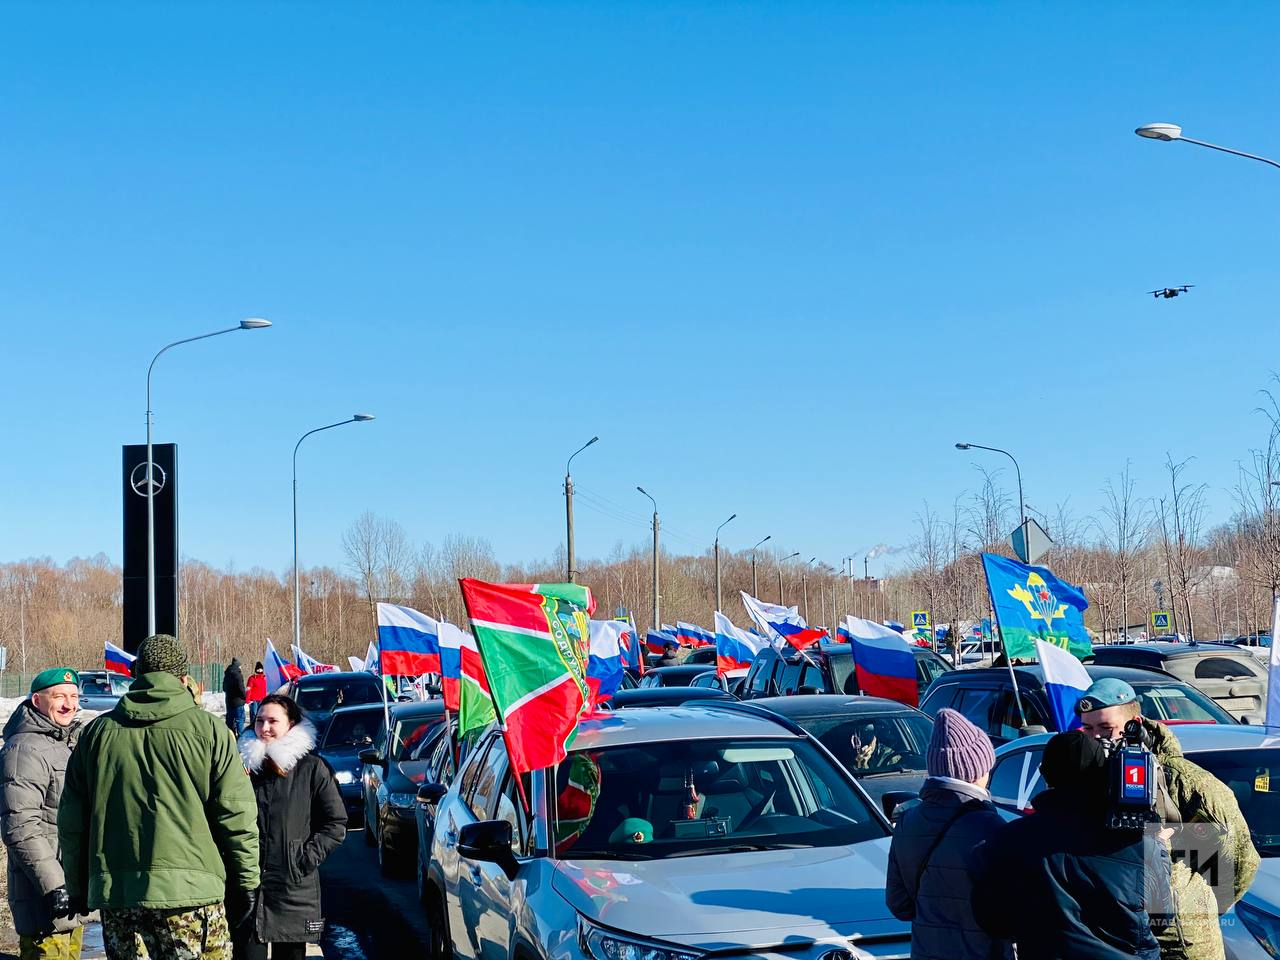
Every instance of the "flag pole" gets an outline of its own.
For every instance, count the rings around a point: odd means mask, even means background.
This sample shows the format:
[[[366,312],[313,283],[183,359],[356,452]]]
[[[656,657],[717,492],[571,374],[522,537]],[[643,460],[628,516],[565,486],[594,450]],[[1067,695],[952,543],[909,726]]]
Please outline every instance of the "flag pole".
[[[1011,658],[1009,654],[1001,625],[999,621],[999,616],[991,586],[989,573],[984,562],[983,566],[984,576],[987,582],[988,594],[991,604],[993,621],[1000,639],[1001,647],[1005,657],[1020,721],[1023,728],[1027,726],[1026,718]],[[958,643],[955,648],[958,650]]]

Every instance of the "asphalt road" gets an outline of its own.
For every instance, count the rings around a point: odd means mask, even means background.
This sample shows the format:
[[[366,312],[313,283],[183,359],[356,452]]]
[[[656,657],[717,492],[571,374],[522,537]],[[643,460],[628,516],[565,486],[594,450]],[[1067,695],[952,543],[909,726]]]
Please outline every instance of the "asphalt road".
[[[425,955],[429,941],[429,931],[424,912],[418,900],[412,864],[397,877],[387,878],[381,874],[373,848],[365,844],[361,831],[350,830],[344,843],[321,866],[322,897],[327,923],[322,948],[326,960],[382,960]]]

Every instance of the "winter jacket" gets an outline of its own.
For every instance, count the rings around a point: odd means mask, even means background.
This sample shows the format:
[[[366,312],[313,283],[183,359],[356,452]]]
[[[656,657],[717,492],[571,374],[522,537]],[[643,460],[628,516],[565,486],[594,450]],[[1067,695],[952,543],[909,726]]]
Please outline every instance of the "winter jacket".
[[[972,886],[966,862],[976,846],[993,835],[1004,824],[985,790],[956,781],[930,778],[922,785],[921,802],[906,813],[894,832],[889,857],[885,904],[898,919],[912,921],[912,960],[989,960],[1006,956],[1005,944],[990,937],[975,921],[970,901]]]
[[[183,909],[223,902],[226,887],[250,891],[258,886],[258,834],[254,820],[254,795],[231,732],[220,719],[200,708],[178,678],[157,671],[138,677],[114,709],[87,726],[69,765],[58,820],[68,891],[86,898],[91,907]]]
[[[347,815],[333,770],[325,760],[311,752],[315,745],[315,729],[305,720],[279,739],[266,744],[248,730],[238,744],[244,765],[249,771],[257,806],[261,877],[254,922],[258,942],[319,942],[323,928],[319,866],[344,840]]]
[[[1064,957],[1098,960],[1159,960],[1160,953],[1146,905],[1160,903],[1163,912],[1169,902],[1168,854],[1157,841],[1138,832],[1108,830],[1103,826],[1104,812],[1100,805],[1089,805],[1079,796],[1048,789],[1033,799],[1033,814],[1005,824],[975,851],[971,865],[973,876],[972,906],[979,925],[992,936],[1016,941],[1019,960],[1057,960]],[[1144,865],[1144,854],[1157,867],[1147,870]]]
[[[1144,725],[1151,740],[1152,749],[1162,767],[1169,800],[1182,824],[1212,824],[1225,831],[1222,843],[1233,866],[1234,880],[1231,893],[1217,897],[1202,875],[1192,871],[1179,857],[1173,868],[1172,887],[1175,917],[1158,931],[1162,960],[1222,960],[1225,956],[1219,916],[1241,897],[1251,884],[1259,866],[1259,857],[1252,844],[1248,825],[1232,790],[1211,774],[1184,757],[1179,742],[1170,728],[1156,721],[1145,720]],[[1179,838],[1176,834],[1172,842],[1177,846]]]
[[[73,930],[84,923],[84,918],[52,917],[43,898],[65,883],[58,842],[57,813],[68,762],[81,725],[78,719],[66,728],[58,725],[35,709],[29,699],[19,705],[3,728],[4,746],[0,753],[0,836],[5,844],[8,861],[8,899],[18,934],[28,937],[41,937]]]
[[[247,697],[247,689],[238,658],[233,658],[224,673],[223,684],[224,698],[228,712],[244,707]]]
[[[253,703],[259,702],[264,699],[267,694],[265,674],[254,673],[250,675],[247,681],[247,703]]]

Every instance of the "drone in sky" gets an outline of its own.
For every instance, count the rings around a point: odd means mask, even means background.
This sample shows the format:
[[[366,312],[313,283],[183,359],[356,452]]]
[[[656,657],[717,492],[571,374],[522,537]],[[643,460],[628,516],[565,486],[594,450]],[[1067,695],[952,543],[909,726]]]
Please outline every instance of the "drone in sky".
[[[1188,284],[1175,287],[1164,288],[1147,292],[1155,298],[1159,298],[1172,299],[1189,290],[1195,285]]]

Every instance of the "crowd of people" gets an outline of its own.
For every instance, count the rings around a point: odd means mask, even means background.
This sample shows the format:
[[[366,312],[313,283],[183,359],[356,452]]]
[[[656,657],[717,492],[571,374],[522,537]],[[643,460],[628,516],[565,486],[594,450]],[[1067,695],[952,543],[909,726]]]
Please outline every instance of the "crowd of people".
[[[175,638],[159,634],[142,641],[134,667],[135,681],[114,709],[82,727],[78,714],[79,676],[70,666],[42,671],[4,728],[0,762],[0,835],[7,849],[9,896],[23,959],[75,960],[80,954],[85,923],[100,919],[109,960],[258,960],[303,957],[307,943],[319,941],[323,928],[318,867],[343,839],[347,819],[333,770],[314,752],[315,732],[296,703],[281,694],[257,697],[252,725],[237,737],[243,704],[224,721],[201,708],[190,680],[186,652]],[[251,697],[253,679],[240,687]]]
[[[1094,960],[1225,960],[1219,917],[1247,891],[1260,862],[1233,791],[1182,755],[1176,736],[1166,725],[1142,717],[1139,699],[1129,684],[1109,677],[1094,683],[1075,707],[1082,728],[1053,736],[1046,744],[1039,769],[1046,788],[1031,799],[1032,814],[1007,822],[998,814],[987,788],[995,757],[989,738],[957,711],[939,710],[927,758],[928,774],[918,804],[904,813],[892,839],[885,901],[895,916],[912,923],[912,957],[916,960],[977,960],[1075,958]],[[1140,721],[1142,739],[1156,758],[1154,819],[1143,828],[1120,827],[1112,816],[1112,756],[1130,720]],[[1215,887],[1181,848],[1185,843],[1212,851],[1220,868]]]

